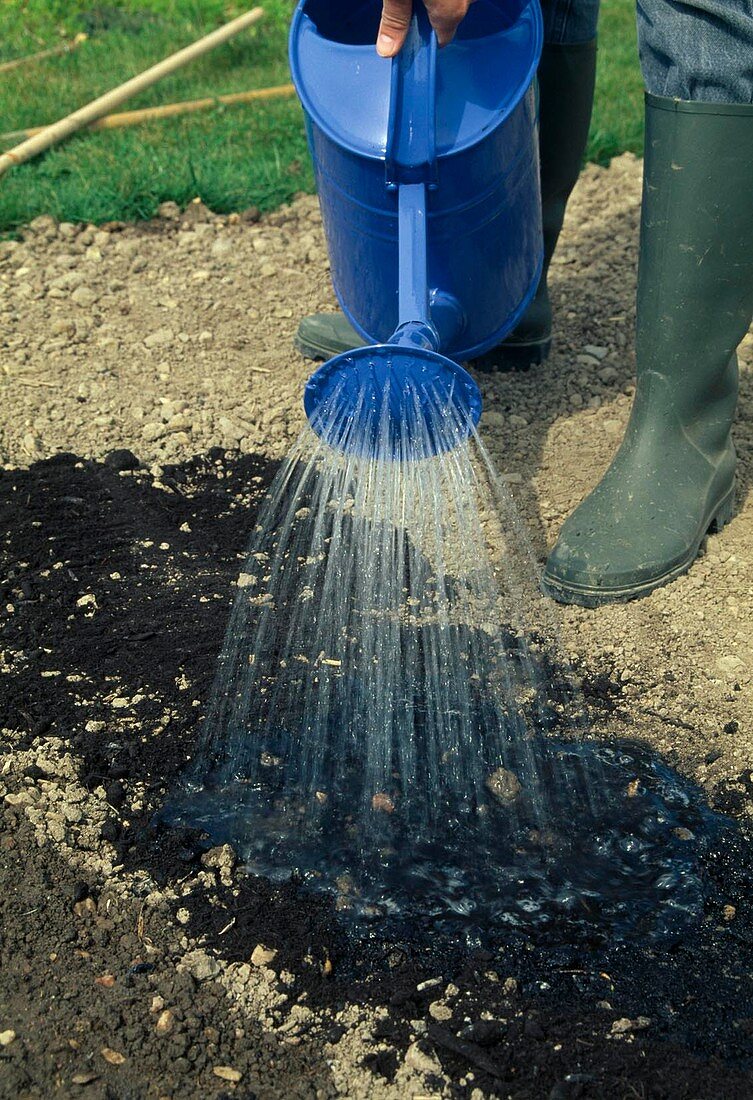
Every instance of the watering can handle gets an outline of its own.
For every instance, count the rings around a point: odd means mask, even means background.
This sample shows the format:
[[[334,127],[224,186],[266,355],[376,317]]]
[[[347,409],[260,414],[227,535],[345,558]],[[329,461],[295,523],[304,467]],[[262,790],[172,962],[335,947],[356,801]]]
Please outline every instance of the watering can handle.
[[[401,184],[426,183],[431,187],[435,185],[436,155],[436,95],[437,41],[423,0],[414,0],[414,10],[408,35],[402,49],[392,62],[391,84],[386,153],[386,181],[388,188],[393,189]]]

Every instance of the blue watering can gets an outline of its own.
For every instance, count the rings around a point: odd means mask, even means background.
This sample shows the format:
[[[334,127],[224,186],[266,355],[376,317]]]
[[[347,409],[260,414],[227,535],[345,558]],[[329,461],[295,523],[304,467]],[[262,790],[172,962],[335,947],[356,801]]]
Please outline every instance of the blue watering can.
[[[460,363],[493,348],[513,329],[532,299],[540,278],[543,254],[534,78],[541,50],[542,24],[538,0],[475,0],[453,43],[440,52],[422,0],[416,0],[409,36],[399,56],[389,62],[377,56],[374,45],[381,12],[381,0],[300,0],[290,34],[290,66],[305,115],[336,294],[348,319],[368,345],[330,359],[308,381],[303,402],[312,427],[336,445],[370,453],[399,452],[408,423],[415,423],[418,403],[428,453],[438,452],[471,433],[482,412],[478,386]],[[455,433],[440,421],[451,408]]]

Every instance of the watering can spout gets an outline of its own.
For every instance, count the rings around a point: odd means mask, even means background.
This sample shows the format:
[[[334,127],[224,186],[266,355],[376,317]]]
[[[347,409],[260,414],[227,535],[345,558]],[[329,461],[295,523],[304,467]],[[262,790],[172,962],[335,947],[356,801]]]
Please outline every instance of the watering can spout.
[[[427,278],[426,183],[399,183],[399,325],[386,344],[363,347],[331,359],[312,376],[307,385],[303,404],[314,429],[334,445],[376,457],[403,458],[425,457],[449,449],[469,436],[480,418],[482,403],[477,384],[463,367],[441,354],[442,337],[432,318]],[[442,295],[441,318],[445,333],[463,324],[462,309],[447,295]]]

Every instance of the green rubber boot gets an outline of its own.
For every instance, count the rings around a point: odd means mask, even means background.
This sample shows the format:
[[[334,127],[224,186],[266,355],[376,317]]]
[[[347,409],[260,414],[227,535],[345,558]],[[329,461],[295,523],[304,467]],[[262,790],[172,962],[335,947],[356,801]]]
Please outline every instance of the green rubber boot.
[[[522,367],[545,360],[550,350],[552,315],[547,286],[548,269],[562,227],[567,201],[579,175],[587,139],[593,101],[596,61],[596,44],[595,40],[584,44],[544,46],[538,71],[540,124],[539,128],[544,244],[544,267],[537,294],[516,329],[499,348],[478,359],[475,364],[481,369],[491,370],[507,366]],[[296,348],[308,359],[327,359],[362,345],[363,341],[341,313],[312,315],[301,320],[295,340]]]
[[[545,44],[537,74],[539,94],[539,133],[544,251],[542,275],[536,295],[516,329],[499,346],[474,362],[479,369],[522,368],[544,362],[549,355],[552,339],[552,311],[548,289],[548,271],[562,228],[568,199],[579,177],[586,146],[593,104],[597,53],[596,40],[582,44],[568,45]]]
[[[294,342],[297,349],[306,359],[325,360],[362,346],[364,342],[342,313],[319,313],[302,318]]]
[[[544,589],[557,600],[589,606],[640,597],[688,570],[709,530],[719,529],[732,517],[736,455],[731,437],[738,385],[736,350],[753,318],[753,106],[680,101],[646,96],[646,129],[636,337],[637,388],[625,437],[603,480],[565,523],[544,570]]]

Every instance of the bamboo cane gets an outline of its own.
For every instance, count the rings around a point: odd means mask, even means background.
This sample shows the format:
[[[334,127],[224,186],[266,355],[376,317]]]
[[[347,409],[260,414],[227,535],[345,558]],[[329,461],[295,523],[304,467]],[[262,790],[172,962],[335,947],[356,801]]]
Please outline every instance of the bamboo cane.
[[[257,7],[166,59],[57,122],[0,156],[0,177],[13,165],[25,162],[105,115],[114,108],[171,73],[257,22],[263,16],[263,8]]]
[[[266,88],[219,95],[205,98],[110,114],[91,123],[86,129],[90,131],[129,127],[144,122],[162,119],[211,108],[218,105],[230,105],[291,96],[296,92],[293,83]],[[39,126],[0,134],[0,142],[15,140],[24,140],[43,132],[47,127]]]
[[[32,54],[0,63],[0,73],[6,73],[24,65],[38,62],[53,57],[59,56],[74,51],[88,37],[85,33],[80,33],[72,40]]]

